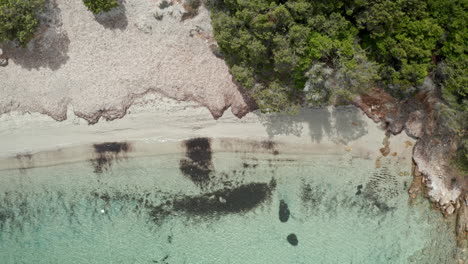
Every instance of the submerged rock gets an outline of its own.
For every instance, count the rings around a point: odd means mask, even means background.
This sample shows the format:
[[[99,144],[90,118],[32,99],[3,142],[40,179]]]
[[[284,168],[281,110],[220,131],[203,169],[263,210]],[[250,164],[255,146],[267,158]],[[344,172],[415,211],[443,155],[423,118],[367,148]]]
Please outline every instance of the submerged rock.
[[[361,184],[357,186],[357,193],[356,191],[355,195],[360,195],[362,193],[361,189],[362,191],[363,185]]]
[[[183,143],[186,149],[186,157],[180,160],[180,165],[179,167],[182,173],[190,179],[197,185],[200,187],[204,187],[209,183],[210,179],[210,175],[214,170],[212,162],[212,158],[211,141],[209,138],[195,138],[187,140]]]
[[[193,196],[180,196],[159,205],[143,204],[149,210],[148,214],[154,222],[159,223],[171,214],[183,214],[190,217],[217,218],[224,215],[233,214],[244,214],[259,207],[263,204],[271,200],[272,193],[276,186],[276,182],[273,178],[269,183],[254,183],[244,184],[233,188],[227,187],[213,192],[209,192]]]
[[[174,200],[172,209],[175,211],[184,212],[190,215],[199,216],[206,216],[220,214],[224,214],[245,213],[255,208],[270,199],[272,191],[275,187],[275,182],[270,183],[255,183],[245,184],[235,188],[227,188],[197,196],[187,196],[181,199]]]
[[[0,47],[0,66],[4,67],[8,65],[8,57],[6,57],[3,53],[3,51]]]
[[[287,204],[284,200],[280,200],[279,211],[279,218],[281,222],[287,222],[289,218],[290,214],[290,212]]]
[[[298,245],[298,240],[297,236],[293,233],[292,233],[287,236],[287,240],[291,245],[296,246]]]
[[[460,200],[460,207],[458,211],[457,220],[456,232],[460,246],[461,247],[467,247],[468,245],[468,193],[466,193],[464,199],[462,197]]]
[[[131,145],[126,142],[107,142],[99,144],[94,144],[93,146],[94,150],[95,158],[90,160],[91,163],[94,168],[94,173],[101,173],[106,170],[107,170],[111,167],[114,160],[118,160],[125,157],[125,153],[131,151]]]

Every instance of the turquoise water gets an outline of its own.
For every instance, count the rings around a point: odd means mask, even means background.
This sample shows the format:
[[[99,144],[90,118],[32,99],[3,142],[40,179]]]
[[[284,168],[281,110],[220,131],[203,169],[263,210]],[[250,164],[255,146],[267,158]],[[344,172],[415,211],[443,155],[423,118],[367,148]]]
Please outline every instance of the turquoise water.
[[[375,161],[347,156],[335,156],[235,153],[212,153],[203,173],[207,178],[201,181],[193,180],[187,171],[181,170],[184,154],[121,159],[100,170],[96,170],[96,162],[83,162],[50,167],[0,171],[0,263],[244,263],[454,263],[456,244],[451,226],[422,198],[410,201],[407,194],[412,176],[400,176],[400,172],[411,169],[392,167],[384,161],[381,168],[375,168]],[[283,206],[282,222],[279,216],[280,200]],[[287,239],[293,233],[298,240]],[[289,209],[289,215],[285,212],[284,204]]]

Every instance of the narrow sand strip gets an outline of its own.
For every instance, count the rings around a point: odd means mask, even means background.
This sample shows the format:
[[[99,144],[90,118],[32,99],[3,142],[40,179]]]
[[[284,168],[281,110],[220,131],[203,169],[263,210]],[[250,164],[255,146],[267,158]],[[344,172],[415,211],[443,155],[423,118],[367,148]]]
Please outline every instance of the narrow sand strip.
[[[6,114],[0,117],[0,158],[0,168],[24,168],[36,166],[44,166],[93,158],[93,144],[105,142],[130,142],[133,147],[128,156],[142,156],[178,152],[182,152],[180,141],[196,137],[206,137],[215,140],[214,147],[216,151],[234,151],[238,148],[252,152],[261,151],[254,148],[254,142],[274,141],[278,151],[284,153],[333,154],[343,155],[348,154],[376,160],[376,167],[386,159],[394,159],[404,163],[407,168],[411,169],[411,156],[414,140],[403,134],[390,137],[388,144],[389,152],[384,157],[380,149],[384,147],[385,134],[378,125],[364,115],[362,111],[354,107],[305,109],[297,116],[249,114],[240,120],[230,113],[217,120],[213,120],[208,110],[190,103],[159,97],[152,95],[140,100],[129,109],[129,114],[121,119],[110,122],[100,122],[91,126],[77,116],[62,122],[57,122],[51,118],[38,114],[23,115],[16,113]]]

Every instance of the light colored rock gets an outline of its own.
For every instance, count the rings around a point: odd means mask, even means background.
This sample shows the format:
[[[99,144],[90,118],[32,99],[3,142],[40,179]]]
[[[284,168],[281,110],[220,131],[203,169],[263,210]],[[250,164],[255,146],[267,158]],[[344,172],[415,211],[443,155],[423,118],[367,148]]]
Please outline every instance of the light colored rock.
[[[459,210],[458,210],[456,231],[457,235],[460,240],[465,240],[465,244],[467,242],[466,239],[468,239],[468,205],[463,205],[465,206],[461,206]]]
[[[457,200],[463,192],[463,182],[459,182],[459,184],[452,186],[451,179],[456,178],[461,178],[451,164],[449,159],[447,159],[450,150],[446,148],[442,147],[440,143],[435,145],[432,137],[426,137],[419,140],[414,148],[413,159],[418,166],[421,173],[426,176],[427,179],[426,184],[428,188],[428,193],[430,197],[442,206]],[[453,212],[452,208],[448,208],[447,213]]]
[[[451,204],[449,204],[445,209],[446,213],[449,215],[453,214],[455,210],[455,207]]]
[[[418,140],[414,147],[413,159],[420,171],[424,176],[422,181],[427,187],[430,200],[436,203],[442,208],[447,204],[457,200],[461,193],[468,189],[468,181],[450,163],[450,158],[456,150],[456,144],[455,137],[439,123],[443,122],[438,114],[436,107],[439,102],[438,96],[432,93],[433,89],[433,82],[427,77],[421,91],[406,101],[398,102],[391,96],[381,89],[376,88],[367,94],[360,96],[355,100],[355,104],[359,107],[371,118],[377,122],[382,122],[384,128],[385,128],[393,134],[399,134],[404,128],[408,135]],[[453,206],[446,208],[451,214],[455,210]],[[377,110],[372,107],[374,104],[379,106]],[[382,148],[382,154],[387,153],[386,149]],[[413,144],[406,144],[409,147]]]
[[[417,138],[421,137],[422,133],[423,123],[423,116],[422,112],[418,110],[410,113],[408,119],[405,124],[406,130],[407,133],[411,136],[415,138]]]
[[[0,57],[0,66],[4,67],[8,65],[8,60],[9,59],[5,58]]]
[[[202,6],[195,17],[181,21],[182,3],[175,1],[164,9],[159,8],[160,1],[133,0],[124,2],[123,7],[111,14],[95,16],[79,1],[65,0],[56,0],[56,8],[48,6],[44,17],[53,22],[46,22],[35,39],[24,49],[9,46],[2,49],[10,56],[9,66],[0,71],[0,114],[12,111],[27,112],[37,112],[49,115],[57,120],[67,119],[67,108],[73,109],[75,114],[94,124],[101,118],[110,120],[122,117],[135,100],[147,94],[157,93],[177,100],[191,101],[207,107],[215,118],[220,117],[228,107],[236,115],[240,117],[250,111],[248,100],[239,90],[233,81],[225,62],[214,55],[210,48],[213,38],[209,12]],[[204,37],[190,35],[190,31],[195,28],[200,28]],[[164,18],[160,20],[155,19],[154,13],[164,14]]]

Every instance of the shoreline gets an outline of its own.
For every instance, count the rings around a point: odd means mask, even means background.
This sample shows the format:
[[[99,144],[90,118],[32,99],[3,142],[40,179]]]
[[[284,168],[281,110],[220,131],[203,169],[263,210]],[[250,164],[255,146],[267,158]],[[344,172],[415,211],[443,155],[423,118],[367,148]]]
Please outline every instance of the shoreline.
[[[60,122],[41,114],[8,113],[0,116],[0,143],[3,147],[0,151],[0,170],[9,169],[23,169],[92,160],[98,158],[92,145],[107,142],[127,142],[133,146],[132,151],[121,154],[110,153],[110,160],[183,152],[182,142],[191,138],[206,137],[214,141],[213,148],[218,151],[233,151],[232,146],[240,146],[241,150],[261,153],[272,151],[252,148],[264,142],[277,142],[277,151],[284,153],[325,154],[365,158],[374,160],[376,168],[388,163],[401,164],[403,175],[413,175],[414,150],[418,141],[405,133],[389,135],[382,126],[382,122],[376,122],[362,110],[355,106],[303,109],[301,114],[296,116],[282,115],[264,115],[252,112],[240,119],[228,111],[219,119],[213,119],[208,109],[195,103],[178,101],[154,95],[147,95],[143,98],[136,100],[124,117],[110,122],[103,121],[90,126],[87,121],[73,115],[73,110],[69,111],[69,119]],[[462,201],[463,197],[459,197],[454,211],[445,215],[455,215],[457,223],[457,236],[463,241],[468,212]],[[408,196],[422,191],[433,203],[439,204],[428,188],[427,176],[422,177],[423,190],[410,188]],[[221,144],[230,141],[231,148]],[[441,211],[447,212],[442,206]],[[461,248],[467,247],[461,243]]]
[[[155,3],[138,0],[126,5],[122,13],[124,23],[108,25],[100,23],[81,3],[59,0],[55,7],[47,6],[46,13],[51,18],[40,36],[23,49],[10,46],[1,47],[10,58],[10,64],[0,71],[0,79],[6,83],[0,90],[3,96],[0,100],[0,131],[1,139],[0,162],[16,168],[28,167],[31,159],[46,160],[50,152],[74,150],[85,159],[92,157],[92,144],[106,142],[145,142],[179,142],[193,137],[202,136],[217,138],[237,138],[261,141],[272,139],[298,145],[339,149],[339,153],[366,156],[376,160],[376,167],[383,159],[392,158],[391,153],[412,149],[411,158],[423,175],[423,183],[428,189],[428,197],[447,215],[468,213],[468,196],[464,182],[450,176],[454,173],[445,159],[451,148],[433,140],[433,131],[425,130],[424,114],[432,118],[431,101],[414,102],[421,105],[419,110],[404,106],[383,95],[378,104],[357,105],[360,109],[341,115],[332,107],[308,110],[309,116],[260,115],[252,112],[251,102],[232,79],[226,64],[213,50],[214,40],[208,11],[202,6],[197,16],[181,21],[185,9],[177,3],[163,10]],[[466,238],[468,233],[467,215],[459,230]],[[384,143],[385,131],[382,126],[392,133],[389,147]],[[413,145],[403,148],[404,141],[409,141]],[[162,16],[160,20],[153,18],[156,13]],[[72,155],[66,159],[78,160]],[[373,113],[373,107],[377,107],[377,113]],[[368,115],[364,120],[362,111]]]
[[[429,190],[428,196],[434,202],[448,215],[452,214],[462,206],[468,206],[468,201],[464,197],[468,188],[468,182],[450,163],[449,157],[454,151],[454,139],[450,137],[450,133],[442,129],[437,124],[442,121],[436,110],[438,99],[433,94],[430,88],[425,87],[422,92],[409,100],[399,102],[381,89],[374,89],[369,93],[360,97],[355,100],[354,104],[366,113],[369,118],[383,125],[388,132],[394,135],[402,134],[402,132],[416,140],[412,157],[418,169],[418,171],[424,175],[423,181]],[[431,86],[430,80],[426,80],[425,86]]]
[[[175,2],[169,7],[161,9],[157,3],[140,0],[124,5],[124,9],[109,13],[109,21],[121,21],[114,24],[101,23],[81,2],[58,0],[55,4],[47,2],[43,15],[41,33],[24,48],[16,47],[12,42],[0,45],[4,56],[9,57],[9,64],[0,71],[0,78],[3,84],[0,88],[0,114],[15,112],[27,113],[34,112],[45,114],[60,122],[66,120],[72,110],[73,114],[86,120],[91,124],[98,122],[100,118],[107,120],[122,118],[135,101],[149,94],[156,94],[180,101],[191,101],[207,107],[214,118],[219,118],[229,107],[234,115],[241,117],[248,113],[251,109],[250,101],[232,79],[228,67],[222,58],[218,57],[212,47],[217,45],[213,37],[209,11],[204,6],[200,7],[197,16],[181,21],[186,11],[181,3]],[[162,18],[157,20],[154,16],[157,12]]]
[[[73,111],[69,110],[69,118],[64,121],[58,122],[48,116],[36,113],[29,114],[15,113],[4,114],[0,116],[0,141],[3,147],[0,151],[0,157],[12,157],[18,155],[26,155],[63,148],[91,145],[95,143],[128,141],[165,142],[177,142],[198,136],[214,138],[236,138],[255,141],[276,140],[298,145],[338,147],[343,152],[357,153],[366,149],[365,155],[374,158],[380,154],[379,149],[383,146],[381,142],[385,136],[378,124],[367,118],[363,112],[354,106],[311,109],[303,109],[302,113],[296,116],[282,115],[266,115],[253,112],[249,113],[240,119],[228,111],[220,118],[216,120],[212,118],[209,110],[194,103],[178,101],[154,95],[148,95],[143,98],[135,101],[125,116],[112,122],[102,121],[90,126],[85,120],[73,115]],[[397,142],[414,141],[408,137],[404,136]]]

